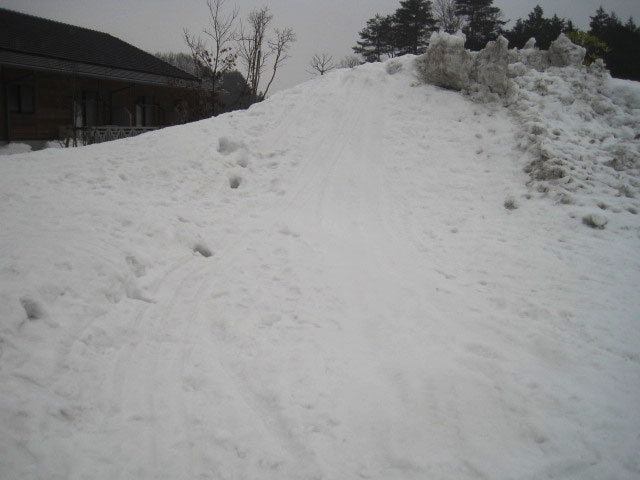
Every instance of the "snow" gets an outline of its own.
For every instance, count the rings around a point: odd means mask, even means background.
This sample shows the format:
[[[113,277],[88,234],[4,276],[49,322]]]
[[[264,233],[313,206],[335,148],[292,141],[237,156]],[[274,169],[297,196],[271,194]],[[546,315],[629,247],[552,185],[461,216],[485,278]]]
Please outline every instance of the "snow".
[[[464,47],[466,36],[460,32],[455,35],[450,35],[443,32],[434,32],[430,38],[430,44],[426,53],[417,59],[417,66],[421,76],[426,83],[456,90],[468,89],[471,84],[477,53],[468,51]]]
[[[578,66],[537,70],[510,63],[508,92],[476,97],[419,82],[415,56],[334,72],[276,95],[249,110],[105,144],[73,149],[53,149],[4,157],[0,163],[0,470],[3,479],[185,479],[482,478],[631,479],[639,476],[640,341],[638,296],[640,231],[637,160],[638,84],[613,80]],[[536,145],[550,149],[569,177],[538,179],[524,169],[540,158]],[[629,153],[619,170],[607,164],[620,148]],[[573,193],[561,178],[586,185]]]
[[[7,155],[13,155],[13,154],[30,152],[34,147],[30,144],[18,142],[9,142],[11,143],[0,144],[0,156]],[[36,141],[37,146],[41,149],[52,148],[63,148],[62,144],[57,141],[48,141],[44,142]]]
[[[13,142],[11,143],[7,143],[3,145],[0,145],[0,156],[7,155],[11,155],[19,153],[23,153],[31,151],[31,146],[27,144],[21,143],[17,143]]]
[[[610,196],[634,199],[640,190],[640,91],[635,83],[611,79],[601,60],[588,67],[582,65],[586,49],[574,44],[563,34],[551,44],[549,51],[537,51],[533,38],[522,50],[508,50],[508,41],[501,36],[480,52],[470,52],[464,49],[464,34],[450,35],[441,32],[432,34],[429,50],[416,61],[421,80],[427,83],[465,92],[473,99],[481,103],[498,103],[508,108],[519,125],[519,148],[530,158],[525,169],[532,177],[528,185],[545,195],[553,195],[558,202],[586,207],[594,203],[603,210],[607,209]],[[633,213],[638,205],[628,203],[619,207]],[[604,216],[597,225],[603,228],[607,221]],[[590,213],[585,218],[594,218],[600,214]],[[516,205],[509,199],[508,205]]]

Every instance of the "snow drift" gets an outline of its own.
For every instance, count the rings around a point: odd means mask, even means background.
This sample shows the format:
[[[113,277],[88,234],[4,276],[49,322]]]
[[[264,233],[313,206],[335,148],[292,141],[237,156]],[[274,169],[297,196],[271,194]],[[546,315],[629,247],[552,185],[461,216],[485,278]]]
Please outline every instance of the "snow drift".
[[[640,227],[637,193],[638,88],[575,64],[553,67],[549,55],[530,48],[515,63],[501,40],[476,56],[460,50],[460,40],[437,37],[428,55],[460,59],[454,73],[435,65],[434,78],[449,78],[468,95],[415,81],[426,73],[424,60],[408,57],[333,73],[280,94],[248,110],[99,146],[6,156],[0,159],[0,473],[3,479],[317,479],[636,478],[640,474],[637,401],[640,396],[639,261]]]

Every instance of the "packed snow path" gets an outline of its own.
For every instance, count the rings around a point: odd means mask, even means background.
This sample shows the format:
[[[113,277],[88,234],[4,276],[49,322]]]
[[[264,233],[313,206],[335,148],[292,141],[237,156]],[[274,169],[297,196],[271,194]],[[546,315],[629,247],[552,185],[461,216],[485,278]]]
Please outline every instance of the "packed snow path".
[[[515,146],[515,128],[506,111],[472,103],[456,93],[416,84],[408,58],[393,76],[380,64],[337,73],[283,93],[247,111],[97,147],[7,157],[1,162],[0,417],[0,477],[4,479],[447,479],[638,478],[640,372],[638,219],[625,211],[604,232],[590,229],[571,218],[571,207],[532,198],[513,211],[503,208],[505,197],[525,195],[526,176]]]

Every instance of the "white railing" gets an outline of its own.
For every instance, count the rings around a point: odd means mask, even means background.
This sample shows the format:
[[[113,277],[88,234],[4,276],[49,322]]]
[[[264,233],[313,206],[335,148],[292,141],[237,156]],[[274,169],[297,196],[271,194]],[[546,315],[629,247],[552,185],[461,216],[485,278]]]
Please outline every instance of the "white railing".
[[[60,140],[66,147],[75,146],[79,146],[105,142],[125,138],[136,136],[140,134],[158,129],[159,127],[129,127],[108,125],[110,126],[81,127],[65,126],[60,128],[59,136]]]

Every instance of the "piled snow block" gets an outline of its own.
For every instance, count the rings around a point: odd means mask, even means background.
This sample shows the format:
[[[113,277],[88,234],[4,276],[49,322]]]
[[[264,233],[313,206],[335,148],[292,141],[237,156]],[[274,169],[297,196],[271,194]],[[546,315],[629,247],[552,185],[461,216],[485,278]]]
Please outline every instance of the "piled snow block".
[[[486,87],[492,92],[505,95],[509,88],[510,65],[521,64],[539,71],[544,71],[550,67],[581,67],[586,53],[584,48],[573,43],[569,38],[562,34],[551,45],[548,51],[541,51],[535,47],[535,39],[531,38],[522,49],[509,51],[507,40],[501,36],[495,41],[489,42],[485,48],[479,52],[472,52],[464,48],[465,36],[459,32],[454,36],[440,31],[432,34],[427,52],[415,61],[423,82],[454,90],[464,90],[480,86]]]
[[[570,39],[563,34],[560,34],[556,41],[552,42],[547,53],[550,65],[556,67],[565,67],[569,66],[576,67],[580,67],[583,63],[587,49],[573,43]]]
[[[460,33],[452,35],[442,32],[432,34],[427,52],[416,60],[417,68],[424,82],[452,90],[466,90],[485,87],[491,92],[503,95],[507,92],[508,84],[507,72],[510,61],[510,53],[508,49],[508,41],[502,36],[495,41],[488,43],[487,47],[480,52],[472,52],[464,48],[465,38],[464,34]]]
[[[520,62],[526,66],[542,72],[547,69],[549,65],[549,61],[547,51],[542,51],[537,48],[535,38],[531,38],[521,50],[515,50],[514,53],[519,62]]]
[[[424,82],[445,88],[456,90],[468,89],[471,84],[471,76],[476,54],[465,49],[464,45],[466,38],[464,34],[460,33],[453,35],[442,32],[436,32],[432,34],[427,52],[416,60],[416,66]]]
[[[485,48],[477,54],[472,72],[472,76],[476,83],[488,87],[491,92],[501,94],[505,94],[508,89],[509,83],[507,75],[510,55],[509,56],[508,42],[502,35],[495,41],[489,42]]]

